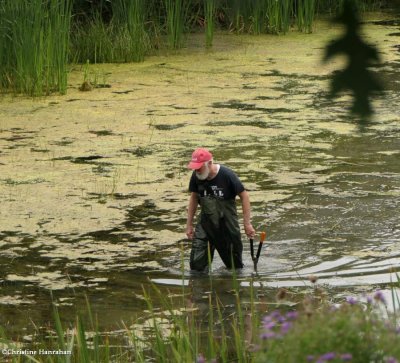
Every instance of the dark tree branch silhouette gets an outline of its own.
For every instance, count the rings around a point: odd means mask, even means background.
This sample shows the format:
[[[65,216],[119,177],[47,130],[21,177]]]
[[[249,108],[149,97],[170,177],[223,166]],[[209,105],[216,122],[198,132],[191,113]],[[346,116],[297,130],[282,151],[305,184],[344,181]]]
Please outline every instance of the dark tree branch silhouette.
[[[336,72],[332,77],[330,93],[330,97],[336,97],[341,91],[348,90],[352,91],[354,97],[351,112],[360,116],[364,122],[373,112],[370,102],[370,97],[383,91],[383,87],[379,81],[369,69],[373,63],[377,64],[380,61],[377,49],[363,41],[360,34],[360,24],[356,6],[354,0],[347,0],[344,2],[342,14],[336,18],[336,22],[344,24],[346,28],[345,34],[337,40],[333,40],[327,45],[324,59],[324,63],[336,55],[345,54],[348,58],[348,64],[344,69]]]

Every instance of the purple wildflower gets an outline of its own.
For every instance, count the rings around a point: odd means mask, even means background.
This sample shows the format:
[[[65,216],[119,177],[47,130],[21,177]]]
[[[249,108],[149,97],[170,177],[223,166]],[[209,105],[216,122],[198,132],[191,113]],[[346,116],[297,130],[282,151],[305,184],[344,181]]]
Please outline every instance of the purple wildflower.
[[[333,360],[336,356],[336,353],[332,352],[327,352],[329,353],[326,353],[320,356],[320,359],[323,359],[325,361]]]
[[[315,358],[313,355],[308,355],[307,358],[308,363],[309,362],[313,362]]]
[[[352,358],[352,354],[348,353],[345,353],[340,355],[340,359],[344,362],[349,361],[351,361],[353,357]]]
[[[400,335],[400,326],[395,329],[395,333],[398,335]]]
[[[260,336],[263,339],[280,339],[284,335],[288,333],[293,324],[290,320],[294,320],[298,317],[297,312],[289,312],[285,314],[287,315],[282,315],[277,309],[268,315],[263,317],[263,321],[262,323],[264,330]]]
[[[351,305],[353,305],[357,304],[358,300],[353,297],[347,297],[346,300],[347,303]]]
[[[286,322],[286,318],[284,316],[280,316],[278,319],[278,322],[282,324],[282,323]]]
[[[200,353],[197,358],[196,362],[199,363],[205,363],[206,361],[204,356]]]
[[[399,363],[397,359],[395,357],[389,356],[390,357],[386,357],[385,362],[386,363]]]
[[[264,329],[270,330],[274,328],[276,326],[276,322],[272,321],[271,321],[267,323],[264,323],[263,325]]]
[[[291,322],[287,322],[287,321],[283,323],[282,322],[281,329],[281,333],[284,335],[288,333],[291,328],[293,324]]]
[[[367,299],[367,302],[370,306],[373,302],[373,301],[372,297],[369,296],[365,299]]]
[[[262,319],[264,324],[267,324],[276,320],[270,315],[267,315],[262,318],[264,319]]]
[[[286,314],[286,318],[289,320],[296,320],[298,317],[298,312],[294,311],[290,311]]]
[[[375,300],[382,303],[386,305],[386,300],[382,291],[380,290],[379,290],[375,292],[374,297]]]
[[[275,320],[279,320],[282,317],[280,312],[278,310],[274,310],[276,311],[273,311],[270,315],[271,318]]]

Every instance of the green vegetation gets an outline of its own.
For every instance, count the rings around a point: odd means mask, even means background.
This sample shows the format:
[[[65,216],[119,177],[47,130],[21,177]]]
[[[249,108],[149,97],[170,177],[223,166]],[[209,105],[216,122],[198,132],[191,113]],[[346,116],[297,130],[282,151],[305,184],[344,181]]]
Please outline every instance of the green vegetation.
[[[168,44],[171,49],[181,48],[183,43],[183,36],[185,28],[185,22],[187,11],[187,7],[190,3],[189,1],[179,0],[165,0],[166,16],[166,24]]]
[[[69,46],[69,38],[72,1],[50,0],[46,2],[39,0],[26,1],[22,0],[2,1],[0,7],[0,89],[17,93],[23,93],[34,96],[40,96],[55,91],[65,94],[67,86],[67,65]]]
[[[249,1],[233,0],[122,0],[108,1],[102,0],[95,2],[83,0],[5,0],[0,2],[0,90],[7,92],[20,93],[37,96],[54,92],[66,93],[67,84],[67,64],[74,63],[139,62],[144,60],[146,55],[153,54],[160,49],[178,49],[184,46],[187,33],[205,31],[205,47],[212,47],[215,29],[226,30],[237,33],[261,34],[265,33],[284,34],[296,25],[298,30],[309,33],[313,31],[314,19],[317,13],[337,14],[342,7],[343,1],[323,0],[253,0]],[[376,0],[354,0],[362,11],[377,9],[381,2]]]
[[[214,20],[216,8],[216,0],[205,0],[204,3],[204,16],[205,28],[206,40],[205,42],[207,47],[211,47],[212,45],[214,34]]]
[[[296,17],[298,29],[307,33],[311,33],[313,29],[312,30],[316,8],[316,0],[297,0],[297,7],[296,11],[297,17]]]
[[[208,310],[200,309],[191,301],[189,292],[182,282],[181,294],[166,294],[153,285],[143,293],[147,310],[129,327],[125,326],[125,336],[116,343],[112,341],[112,336],[99,332],[97,320],[93,314],[87,300],[87,314],[78,314],[75,323],[68,329],[63,325],[58,310],[54,304],[54,328],[43,337],[26,347],[20,343],[8,340],[3,331],[0,340],[3,350],[52,350],[72,353],[68,354],[42,356],[31,352],[12,356],[14,362],[30,361],[35,362],[142,362],[152,361],[159,362],[272,362],[278,363],[309,362],[396,363],[400,358],[400,330],[398,324],[398,311],[388,312],[385,294],[379,290],[359,302],[351,296],[336,304],[328,303],[319,287],[315,286],[311,293],[300,293],[294,294],[282,289],[277,294],[277,302],[263,302],[258,298],[252,281],[249,291],[242,291],[237,278],[233,273],[231,304],[225,306],[213,292],[208,293]],[[396,284],[392,284],[392,303],[400,303]],[[214,280],[210,276],[211,292]],[[156,300],[162,307],[153,305]],[[269,310],[266,306],[278,306]],[[290,307],[297,306],[297,311]],[[315,284],[315,279],[309,279]]]
[[[380,314],[382,307],[386,305],[385,298],[381,291],[377,291],[372,297],[368,297],[364,303],[359,302],[355,299],[350,297],[347,301],[339,306],[327,304],[317,307],[313,306],[312,299],[307,300],[303,311],[282,314],[277,310],[263,317],[263,327],[261,336],[263,340],[262,347],[256,356],[256,362],[274,362],[278,363],[303,362],[350,362],[354,363],[375,362],[397,362],[400,357],[400,332],[397,325],[395,316],[388,320],[383,319]]]

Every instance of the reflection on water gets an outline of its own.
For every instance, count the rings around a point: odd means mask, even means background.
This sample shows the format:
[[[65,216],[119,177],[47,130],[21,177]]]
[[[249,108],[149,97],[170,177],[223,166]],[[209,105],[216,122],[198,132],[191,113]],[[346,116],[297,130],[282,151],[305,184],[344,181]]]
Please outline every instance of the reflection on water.
[[[400,263],[400,226],[398,212],[400,208],[399,61],[395,37],[388,37],[394,26],[367,24],[366,36],[381,47],[385,65],[376,70],[386,82],[388,92],[375,102],[376,118],[361,130],[348,115],[349,97],[329,101],[325,98],[329,73],[335,68],[320,68],[322,47],[337,29],[327,29],[328,25],[320,24],[321,30],[312,35],[290,34],[284,37],[218,36],[214,50],[206,54],[196,48],[173,56],[150,59],[141,65],[104,66],[111,74],[112,88],[79,94],[80,73],[72,73],[68,95],[33,101],[25,99],[2,100],[0,148],[0,264],[0,325],[12,334],[20,335],[31,329],[30,320],[40,325],[48,321],[51,301],[56,301],[65,320],[73,320],[77,310],[85,309],[85,294],[102,318],[101,325],[110,331],[118,331],[120,320],[128,322],[147,308],[142,291],[153,283],[168,294],[180,294],[185,287],[194,304],[208,309],[208,292],[218,293],[227,306],[232,304],[232,278],[216,255],[212,268],[213,284],[207,276],[194,276],[188,271],[189,243],[184,238],[189,173],[185,166],[193,149],[201,144],[213,150],[217,162],[227,164],[239,174],[251,195],[254,224],[259,232],[266,229],[267,237],[255,274],[250,256],[249,245],[245,239],[244,269],[237,274],[245,295],[252,280],[265,301],[274,299],[277,287],[309,288],[309,274],[316,275],[332,296],[340,298],[347,288],[360,294],[391,283]]]

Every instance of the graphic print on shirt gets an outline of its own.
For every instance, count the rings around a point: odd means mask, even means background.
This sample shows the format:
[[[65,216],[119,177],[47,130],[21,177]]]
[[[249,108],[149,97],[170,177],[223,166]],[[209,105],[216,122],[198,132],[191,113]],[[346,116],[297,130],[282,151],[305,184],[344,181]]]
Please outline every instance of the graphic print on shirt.
[[[216,185],[204,185],[203,188],[199,187],[199,190],[202,197],[207,197],[212,196],[214,197],[223,199],[224,198],[224,194],[223,189],[221,186],[220,188]]]

